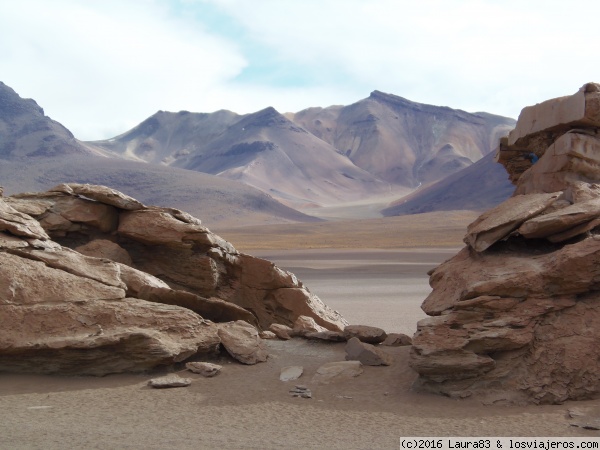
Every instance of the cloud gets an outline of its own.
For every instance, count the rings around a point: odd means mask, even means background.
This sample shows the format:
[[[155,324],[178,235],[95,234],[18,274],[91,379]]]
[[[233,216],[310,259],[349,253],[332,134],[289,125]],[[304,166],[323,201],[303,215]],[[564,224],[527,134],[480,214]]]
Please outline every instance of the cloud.
[[[208,33],[196,24],[177,17],[157,2],[147,1],[127,1],[78,2],[62,0],[23,0],[18,2],[3,2],[0,6],[0,72],[5,82],[23,96],[32,97],[45,108],[47,114],[71,128],[79,138],[97,138],[124,131],[160,109],[176,110],[204,106],[204,93],[235,77],[247,63],[234,43]]]
[[[432,0],[418,2],[398,0],[120,0],[87,1],[67,0],[21,0],[17,2],[0,2],[0,79],[25,97],[33,97],[51,117],[66,125],[81,139],[108,138],[127,130],[158,110],[210,112],[222,108],[245,114],[272,105],[282,112],[333,104],[349,104],[367,96],[375,88],[416,101],[475,111],[486,111],[515,117],[523,106],[574,92],[584,83],[598,77],[600,59],[593,57],[593,46],[600,36],[600,30],[585,18],[597,8],[593,0],[556,1]]]

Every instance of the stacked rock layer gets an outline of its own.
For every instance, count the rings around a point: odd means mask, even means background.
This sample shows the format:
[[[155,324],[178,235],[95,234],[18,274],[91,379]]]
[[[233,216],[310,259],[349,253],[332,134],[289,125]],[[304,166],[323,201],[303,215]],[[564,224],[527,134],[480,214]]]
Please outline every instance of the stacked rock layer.
[[[146,369],[153,366],[181,361],[197,353],[215,352],[221,343],[219,322],[243,321],[263,330],[274,324],[292,325],[301,316],[307,316],[326,329],[343,330],[345,320],[304,287],[293,274],[280,269],[271,262],[237,252],[233,246],[201,225],[199,220],[179,210],[146,206],[120,192],[101,186],[63,184],[47,192],[22,194],[0,199],[0,370],[51,373],[102,374]]]
[[[420,375],[418,384],[425,389],[456,397],[479,395],[490,401],[559,403],[569,399],[586,399],[600,396],[600,237],[600,184],[600,100],[600,85],[588,82],[573,96],[550,100],[523,110],[516,127],[501,143],[498,156],[517,188],[511,198],[481,216],[469,226],[465,238],[466,247],[454,257],[431,272],[430,282],[433,290],[421,307],[430,317],[419,322],[411,353],[411,365]]]

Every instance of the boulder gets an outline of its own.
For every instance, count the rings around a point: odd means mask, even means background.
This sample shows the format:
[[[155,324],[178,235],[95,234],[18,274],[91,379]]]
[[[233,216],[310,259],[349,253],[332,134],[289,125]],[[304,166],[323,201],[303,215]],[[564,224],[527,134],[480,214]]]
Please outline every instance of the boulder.
[[[359,339],[360,341],[372,344],[377,344],[383,342],[387,337],[386,332],[382,329],[377,327],[362,325],[347,325],[344,330],[344,337],[349,340],[355,337]]]
[[[238,320],[239,321],[218,324],[218,333],[221,343],[227,352],[234,358],[244,364],[252,365],[257,363],[266,361],[268,356],[267,352],[257,331],[253,326],[244,321]]]
[[[598,397],[600,393],[600,366],[589,362],[600,360],[600,297],[598,290],[600,255],[600,179],[600,85],[588,83],[574,96],[551,100],[523,110],[516,127],[507,140],[501,142],[499,157],[516,186],[515,196],[486,213],[468,227],[465,242],[469,245],[430,273],[432,291],[422,304],[422,310],[431,317],[419,321],[410,354],[410,366],[420,374],[416,386],[452,397],[480,396],[485,402],[532,403],[553,403]],[[535,155],[539,160],[532,159],[525,165],[526,155]]]
[[[359,361],[341,361],[337,362],[333,362],[327,363],[319,367],[312,379],[312,383],[323,384],[328,384],[357,377],[363,372],[362,365]]]
[[[183,378],[178,375],[174,374],[170,374],[162,377],[156,378],[149,380],[148,385],[153,388],[161,389],[166,388],[186,387],[191,384],[192,380],[188,378]]]
[[[189,362],[184,366],[193,373],[199,374],[205,377],[213,377],[219,374],[222,368],[221,365],[205,362]]]
[[[374,366],[385,365],[387,366],[392,364],[392,357],[381,348],[375,347],[374,345],[362,342],[356,337],[352,337],[345,346],[346,356],[346,360],[351,361],[359,361],[364,365]]]
[[[116,262],[129,266],[133,263],[130,255],[123,247],[112,241],[105,239],[96,239],[74,248],[79,253],[92,257],[109,259]]]
[[[144,209],[145,207],[142,203],[118,191],[105,186],[85,184],[70,183],[66,183],[54,187],[48,192],[58,192],[66,194],[80,196],[94,200],[124,210],[135,210]]]
[[[265,339],[277,339],[277,335],[271,331],[260,331],[259,334],[260,338]]]

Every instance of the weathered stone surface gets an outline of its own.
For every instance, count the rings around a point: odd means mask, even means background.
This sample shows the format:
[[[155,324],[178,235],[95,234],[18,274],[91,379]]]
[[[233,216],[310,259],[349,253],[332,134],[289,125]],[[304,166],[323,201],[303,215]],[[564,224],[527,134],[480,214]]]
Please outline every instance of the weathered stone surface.
[[[142,203],[120,192],[105,186],[85,184],[69,183],[56,186],[48,191],[53,192],[59,192],[67,194],[73,194],[85,197],[109,205],[125,210],[135,210],[144,209],[145,207]]]
[[[178,375],[174,374],[170,374],[165,376],[149,380],[148,385],[153,388],[161,389],[166,388],[186,387],[191,385],[192,380],[189,378],[183,378]]]
[[[274,323],[270,325],[269,330],[275,334],[279,339],[287,340],[291,339],[291,334],[292,336],[293,332],[292,328],[285,325]]]
[[[383,342],[387,337],[386,332],[382,329],[377,327],[362,325],[347,325],[344,330],[344,335],[347,341],[354,337],[358,338],[360,341],[372,344],[377,344]]]
[[[539,194],[523,196],[517,196],[510,198],[496,207],[484,213],[467,228],[467,233],[464,239],[465,243],[480,253],[485,250],[495,243],[505,238],[518,228],[527,220],[538,215],[550,206],[560,195],[560,193],[551,193],[549,194]]]
[[[381,348],[376,347],[373,345],[361,341],[356,337],[351,337],[345,347],[346,355],[346,360],[350,361],[354,360],[359,361],[364,365],[374,366],[385,365],[391,365],[392,361],[392,357]]]
[[[276,334],[271,331],[261,331],[259,334],[260,338],[265,339],[276,339],[278,338]]]
[[[118,244],[112,241],[104,239],[95,239],[83,245],[76,247],[75,250],[80,253],[89,256],[100,258],[104,258],[130,266],[132,265],[132,260],[128,252]]]
[[[153,302],[180,306],[192,310],[206,319],[216,322],[244,321],[250,323],[256,324],[256,318],[248,311],[234,304],[215,298],[204,298],[186,291],[175,290],[168,288],[145,285],[139,289],[137,294],[139,298]]]
[[[30,238],[43,240],[50,239],[45,230],[41,227],[39,223],[30,216],[19,212],[8,204],[2,199],[0,199],[0,231],[6,231],[14,235]]]
[[[600,198],[596,198],[580,203],[569,206],[550,213],[537,216],[524,222],[518,230],[520,234],[527,238],[543,238],[564,232],[576,226],[592,221],[600,216]]]
[[[346,338],[343,332],[334,331],[326,330],[327,331],[315,332],[309,332],[304,334],[303,337],[307,339],[318,340],[322,340],[334,342],[345,342]]]
[[[328,384],[357,377],[363,372],[362,365],[359,361],[341,361],[337,362],[333,362],[327,363],[319,367],[312,379],[312,383],[323,384]]]
[[[72,282],[63,288],[63,292],[71,294],[74,298],[62,300],[60,295],[38,299],[29,297],[27,302],[0,304],[0,365],[4,371],[98,375],[130,371],[140,371],[159,365],[181,361],[197,353],[210,353],[217,351],[219,340],[215,325],[204,322],[197,314],[179,307],[154,304],[129,297],[118,301],[95,300],[89,291],[87,301],[69,291],[68,287],[78,286],[77,292],[85,291],[84,287]]]
[[[382,345],[387,346],[407,346],[412,344],[412,338],[406,334],[400,333],[389,333],[386,339],[382,343]]]
[[[315,332],[319,332],[326,331],[324,328],[316,324],[315,320],[313,318],[300,315],[294,323],[293,328],[293,334],[296,336],[303,336],[308,333]]]
[[[281,369],[279,379],[284,382],[288,381],[292,381],[297,379],[301,377],[304,371],[303,366],[288,366]]]
[[[500,159],[517,187],[514,196],[502,205],[485,213],[469,229],[465,240],[470,246],[431,272],[430,283],[433,289],[421,307],[430,317],[419,322],[411,351],[411,366],[420,374],[419,386],[454,397],[478,395],[490,402],[515,402],[560,403],[570,399],[594,398],[600,396],[600,366],[591,362],[600,360],[600,296],[598,292],[600,253],[600,187],[595,182],[600,180],[600,85],[588,83],[574,96],[549,101],[523,110],[516,128],[506,142],[501,142]],[[540,159],[532,165],[523,163],[527,154],[534,154]],[[499,240],[505,241],[492,247]]]
[[[188,370],[194,373],[199,374],[205,377],[213,377],[219,374],[222,368],[221,365],[205,362],[189,362],[185,365]]]
[[[255,329],[239,320],[256,324],[264,329],[277,324],[292,325],[304,312],[314,325],[312,330],[341,329],[346,323],[338,313],[329,309],[291,274],[266,261],[240,254],[229,243],[202,227],[199,220],[177,209],[148,207],[118,192],[99,186],[68,184],[45,193],[28,193],[9,198],[10,202],[33,217],[11,207],[4,198],[0,199],[0,325],[0,365],[6,370],[93,374],[143,370],[158,365],[181,361],[196,353],[218,351],[222,334],[228,350],[249,363],[265,360],[266,354]],[[203,320],[200,315],[215,321],[239,321],[218,331],[215,324]],[[23,338],[13,336],[24,323],[31,324]],[[61,243],[51,240],[41,224]],[[281,336],[289,327],[282,326],[279,330]]]
[[[251,365],[259,362],[263,362],[267,360],[268,354],[256,329],[252,325],[240,320],[238,321],[218,324],[218,334],[221,340],[223,346],[231,356],[242,363]]]

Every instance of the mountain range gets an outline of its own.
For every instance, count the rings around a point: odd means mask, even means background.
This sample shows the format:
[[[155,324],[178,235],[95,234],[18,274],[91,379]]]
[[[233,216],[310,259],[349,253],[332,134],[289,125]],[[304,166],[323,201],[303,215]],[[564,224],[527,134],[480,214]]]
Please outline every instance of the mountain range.
[[[449,204],[435,196],[436,185],[446,182],[442,190],[445,194],[453,190],[449,180],[458,180],[462,185],[451,205],[452,209],[486,208],[510,193],[510,182],[500,178],[499,166],[488,156],[500,138],[513,128],[515,120],[486,113],[474,113],[412,102],[401,97],[376,91],[367,98],[350,105],[308,109],[295,113],[282,114],[271,107],[245,116],[223,110],[211,113],[173,112],[159,111],[125,133],[104,141],[82,142],[63,126],[47,117],[34,100],[21,98],[9,87],[0,82],[0,180],[7,191],[42,190],[64,181],[106,184],[152,204],[177,206],[215,223],[235,215],[239,224],[319,220],[315,216],[328,209],[368,205],[372,215],[388,206],[383,214],[389,215],[448,209]],[[503,188],[487,187],[489,181],[476,176],[493,167]],[[426,192],[426,201],[420,200],[420,192]]]

